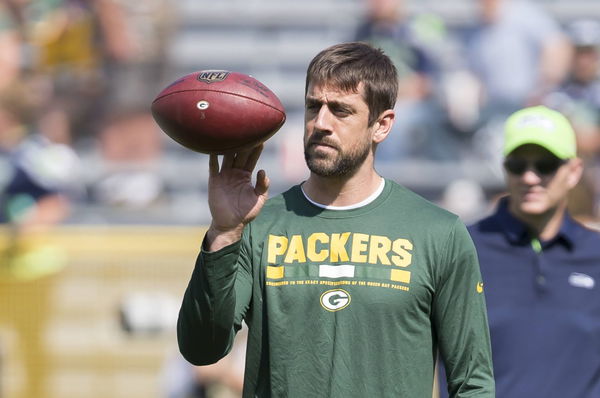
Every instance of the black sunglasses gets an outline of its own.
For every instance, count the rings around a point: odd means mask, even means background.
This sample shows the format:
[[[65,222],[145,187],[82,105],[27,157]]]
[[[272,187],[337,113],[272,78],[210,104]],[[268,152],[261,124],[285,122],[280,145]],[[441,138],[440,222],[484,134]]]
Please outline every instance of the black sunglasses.
[[[533,170],[536,174],[545,176],[554,174],[562,165],[566,163],[566,160],[552,157],[543,158],[530,162],[522,158],[514,157],[509,157],[504,162],[504,168],[510,173],[514,175],[522,175],[525,171],[529,169]]]

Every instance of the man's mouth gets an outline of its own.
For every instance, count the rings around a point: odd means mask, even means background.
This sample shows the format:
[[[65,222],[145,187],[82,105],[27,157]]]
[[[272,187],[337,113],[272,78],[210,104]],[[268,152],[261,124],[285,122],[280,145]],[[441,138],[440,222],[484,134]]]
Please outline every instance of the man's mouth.
[[[313,142],[309,142],[309,147],[327,147],[335,149],[337,149],[337,145],[336,147],[334,144],[322,141],[311,141]]]
[[[542,193],[538,190],[525,190],[521,192],[522,197],[526,199],[529,198],[534,198],[540,195]]]

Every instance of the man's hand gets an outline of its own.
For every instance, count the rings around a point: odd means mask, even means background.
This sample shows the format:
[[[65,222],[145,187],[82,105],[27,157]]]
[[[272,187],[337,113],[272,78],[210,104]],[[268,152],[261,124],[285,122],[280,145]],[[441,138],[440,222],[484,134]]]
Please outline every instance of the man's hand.
[[[217,155],[210,155],[209,172],[209,206],[213,220],[206,235],[205,250],[214,251],[240,240],[244,226],[255,218],[259,213],[267,198],[269,181],[264,170],[258,171],[256,184],[252,186],[252,174],[264,146],[261,145],[252,149],[233,154],[224,155],[220,169]]]

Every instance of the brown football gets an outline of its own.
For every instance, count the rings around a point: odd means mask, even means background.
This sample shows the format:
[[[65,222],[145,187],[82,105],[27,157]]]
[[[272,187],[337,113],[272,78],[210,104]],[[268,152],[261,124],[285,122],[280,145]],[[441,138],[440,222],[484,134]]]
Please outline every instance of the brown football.
[[[219,154],[234,152],[253,147],[267,140],[281,128],[286,118],[285,109],[276,95],[261,82],[250,76],[242,73],[218,70],[206,70],[192,73],[179,78],[160,92],[152,103],[151,110],[153,117],[162,130],[175,141],[187,148],[197,152]]]

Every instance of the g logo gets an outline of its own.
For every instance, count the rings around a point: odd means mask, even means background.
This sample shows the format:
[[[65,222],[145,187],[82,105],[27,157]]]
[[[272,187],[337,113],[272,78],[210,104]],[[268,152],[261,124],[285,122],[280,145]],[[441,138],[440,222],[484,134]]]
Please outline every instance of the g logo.
[[[325,292],[321,295],[320,300],[322,307],[328,311],[333,312],[341,310],[345,308],[350,304],[351,300],[349,293],[342,289],[333,289]]]
[[[201,110],[205,110],[209,108],[210,105],[208,101],[202,100],[196,104],[197,108]]]

